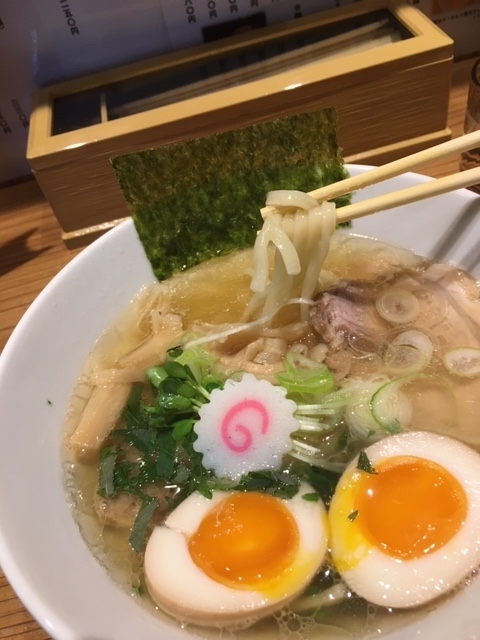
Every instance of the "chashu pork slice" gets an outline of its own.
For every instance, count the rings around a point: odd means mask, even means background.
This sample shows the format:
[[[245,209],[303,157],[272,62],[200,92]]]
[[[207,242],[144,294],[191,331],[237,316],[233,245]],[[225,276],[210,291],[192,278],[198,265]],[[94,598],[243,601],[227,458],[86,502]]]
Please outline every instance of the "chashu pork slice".
[[[310,321],[313,328],[330,348],[335,351],[349,346],[364,351],[370,351],[388,330],[390,325],[378,314],[375,304],[376,298],[386,285],[385,281],[362,281],[340,280],[335,286],[323,292],[316,297],[315,303],[310,312]]]

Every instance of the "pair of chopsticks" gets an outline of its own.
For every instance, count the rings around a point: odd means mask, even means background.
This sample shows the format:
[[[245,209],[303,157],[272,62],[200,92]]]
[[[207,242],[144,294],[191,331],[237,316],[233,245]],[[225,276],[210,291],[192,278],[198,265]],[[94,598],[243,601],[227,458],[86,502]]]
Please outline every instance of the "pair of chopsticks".
[[[313,191],[309,194],[320,203],[358,190],[394,177],[424,165],[480,146],[480,131],[475,131],[463,136],[413,154],[355,176]],[[468,187],[480,183],[480,167],[478,167],[383,195],[342,207],[337,212],[337,219],[339,223],[344,222],[392,208],[449,192],[456,189]],[[261,211],[263,218],[276,209],[266,206]]]

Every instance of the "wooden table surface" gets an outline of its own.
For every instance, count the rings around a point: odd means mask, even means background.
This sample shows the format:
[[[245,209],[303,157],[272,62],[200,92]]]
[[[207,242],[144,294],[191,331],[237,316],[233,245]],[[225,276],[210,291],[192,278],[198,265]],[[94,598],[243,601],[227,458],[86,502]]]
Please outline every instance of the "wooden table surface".
[[[59,226],[49,206],[42,196],[35,182],[30,182],[0,190],[0,350],[4,347],[13,329],[34,299],[46,285],[80,250],[67,250],[61,240]],[[51,637],[34,621],[12,590],[5,575],[0,571],[0,639],[31,640],[47,640]],[[467,93],[469,72],[472,66],[472,59],[455,63],[450,103],[448,124],[454,137],[462,135]],[[427,166],[422,172],[433,177],[438,177],[455,172],[458,168],[458,159],[454,158]]]

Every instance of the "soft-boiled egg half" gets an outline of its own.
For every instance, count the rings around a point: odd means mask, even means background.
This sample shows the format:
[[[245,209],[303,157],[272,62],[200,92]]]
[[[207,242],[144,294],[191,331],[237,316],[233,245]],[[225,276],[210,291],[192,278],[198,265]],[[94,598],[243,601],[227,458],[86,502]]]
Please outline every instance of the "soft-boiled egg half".
[[[458,441],[428,432],[410,432],[389,437],[370,446],[347,467],[338,484],[329,511],[332,559],[338,570],[352,590],[373,603],[389,607],[411,607],[425,603],[449,591],[468,577],[480,564],[480,455]]]
[[[314,490],[303,482],[299,491],[292,499],[281,499],[257,492],[234,492],[214,491],[211,500],[195,492],[183,501],[167,518],[164,524],[155,528],[147,544],[144,563],[147,586],[152,597],[161,608],[183,620],[203,625],[249,623],[278,609],[303,591],[320,567],[327,551],[327,516],[322,502],[306,500],[302,497]]]

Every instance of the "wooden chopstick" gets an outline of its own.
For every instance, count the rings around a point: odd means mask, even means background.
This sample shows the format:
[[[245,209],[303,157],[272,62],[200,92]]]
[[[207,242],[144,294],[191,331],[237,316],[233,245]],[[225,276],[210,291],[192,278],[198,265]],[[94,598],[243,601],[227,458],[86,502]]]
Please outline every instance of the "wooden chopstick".
[[[379,196],[342,207],[337,210],[337,219],[339,223],[348,221],[374,213],[446,193],[456,189],[468,187],[476,184],[480,184],[480,167],[478,167],[448,176]]]
[[[480,145],[480,130],[468,134],[415,153],[377,168],[372,169],[361,174],[310,192],[311,196],[319,202],[332,199],[394,177],[434,161],[472,149]],[[471,186],[480,181],[467,171],[449,177],[451,186],[446,188],[442,187],[445,178],[435,181],[439,189],[438,195],[457,188]],[[401,204],[436,195],[433,185],[427,191],[430,195],[415,197],[406,196],[407,199],[400,202],[398,192],[395,201],[391,200],[389,205],[384,205],[380,202],[381,207],[373,210],[367,209],[367,201],[341,208],[343,210],[363,205],[365,213],[356,215],[354,212],[353,218],[396,206],[395,202]],[[262,216],[264,217],[275,211],[274,207],[267,206],[261,209]],[[419,185],[420,194],[424,192],[420,187],[426,188],[426,185]],[[464,177],[466,181],[461,180],[460,176]],[[387,199],[387,195],[380,198]]]

